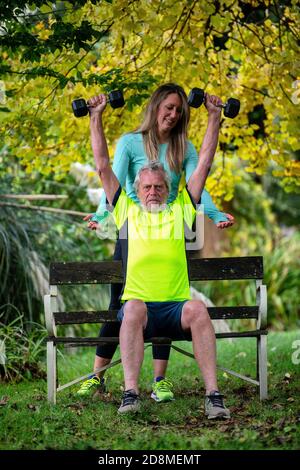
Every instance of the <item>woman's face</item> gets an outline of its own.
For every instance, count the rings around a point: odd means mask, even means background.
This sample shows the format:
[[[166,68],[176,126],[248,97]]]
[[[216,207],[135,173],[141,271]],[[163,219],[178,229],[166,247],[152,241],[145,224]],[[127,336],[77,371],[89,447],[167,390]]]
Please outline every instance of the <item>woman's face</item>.
[[[158,130],[159,134],[169,135],[171,131],[176,125],[181,116],[182,108],[182,102],[180,96],[176,93],[171,93],[160,103],[157,114],[157,120]]]

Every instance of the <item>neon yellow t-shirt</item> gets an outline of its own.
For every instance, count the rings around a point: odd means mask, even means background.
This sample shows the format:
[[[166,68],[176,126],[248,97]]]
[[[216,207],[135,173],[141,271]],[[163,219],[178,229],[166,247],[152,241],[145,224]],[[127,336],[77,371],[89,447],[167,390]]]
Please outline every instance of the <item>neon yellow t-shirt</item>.
[[[123,189],[114,204],[113,216],[120,234],[120,240],[124,235],[124,225],[127,221],[128,250],[125,268],[125,286],[121,301],[136,299],[151,302],[179,301],[190,299],[189,281],[185,248],[184,229],[184,222],[191,228],[196,214],[196,209],[186,188],[184,188],[173,202],[167,205],[165,210],[155,213],[146,211],[126,195]]]

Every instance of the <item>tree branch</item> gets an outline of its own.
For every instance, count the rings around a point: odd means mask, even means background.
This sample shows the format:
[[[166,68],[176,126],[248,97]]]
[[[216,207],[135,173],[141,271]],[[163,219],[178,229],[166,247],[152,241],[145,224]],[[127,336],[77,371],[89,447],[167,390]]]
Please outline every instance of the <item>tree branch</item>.
[[[39,206],[28,205],[24,204],[8,203],[0,202],[0,206],[9,206],[18,208],[22,209],[33,210],[51,212],[58,213],[62,213],[68,215],[73,215],[83,217],[87,215],[88,215],[88,213],[69,210]]]

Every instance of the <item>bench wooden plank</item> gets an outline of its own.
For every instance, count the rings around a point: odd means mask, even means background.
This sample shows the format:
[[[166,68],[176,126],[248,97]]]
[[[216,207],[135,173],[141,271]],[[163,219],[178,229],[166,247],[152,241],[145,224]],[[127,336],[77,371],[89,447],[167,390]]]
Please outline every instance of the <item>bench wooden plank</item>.
[[[263,279],[263,258],[260,256],[254,257],[236,257],[214,258],[204,258],[200,259],[192,258],[188,260],[189,277],[191,281],[196,280],[226,280],[259,279]],[[50,285],[62,285],[66,284],[70,285],[85,284],[98,284],[123,283],[122,261],[102,261],[100,262],[87,262],[53,263],[50,264]]]
[[[50,263],[50,285],[61,285],[68,284],[66,285],[79,284],[98,284],[123,283],[122,261],[102,261],[100,262],[79,262],[57,263]]]
[[[263,257],[227,257],[223,258],[214,258],[188,259],[189,277],[190,281],[197,280],[231,280],[254,279],[263,279]]]
[[[81,324],[90,323],[104,323],[117,322],[117,316],[118,310],[113,310],[109,311],[87,311],[55,312],[53,313],[56,326],[57,325]]]
[[[83,324],[86,323],[96,323],[117,322],[117,310],[113,310],[111,311],[82,311],[58,312],[54,312],[55,325]],[[238,307],[210,307],[207,309],[212,320],[225,319],[223,320],[238,319],[258,319],[258,306],[240,306]]]
[[[106,344],[119,344],[119,338],[117,337],[98,338],[92,337],[49,337],[45,340],[52,341],[56,344],[62,344],[70,346],[68,347],[87,346],[94,346]],[[238,332],[216,333],[216,338],[232,338],[253,337],[257,337],[268,334],[267,330],[251,330],[253,331],[242,332]],[[146,343],[165,344],[172,342],[171,338],[161,337],[156,337],[145,340]]]

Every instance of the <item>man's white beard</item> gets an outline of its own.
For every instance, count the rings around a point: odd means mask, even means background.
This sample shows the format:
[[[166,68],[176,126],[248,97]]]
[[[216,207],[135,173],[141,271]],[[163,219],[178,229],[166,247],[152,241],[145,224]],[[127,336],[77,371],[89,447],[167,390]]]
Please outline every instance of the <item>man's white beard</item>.
[[[166,209],[167,205],[168,204],[165,203],[161,204],[152,204],[149,206],[142,205],[143,210],[148,211],[146,212],[156,213],[164,211]]]

